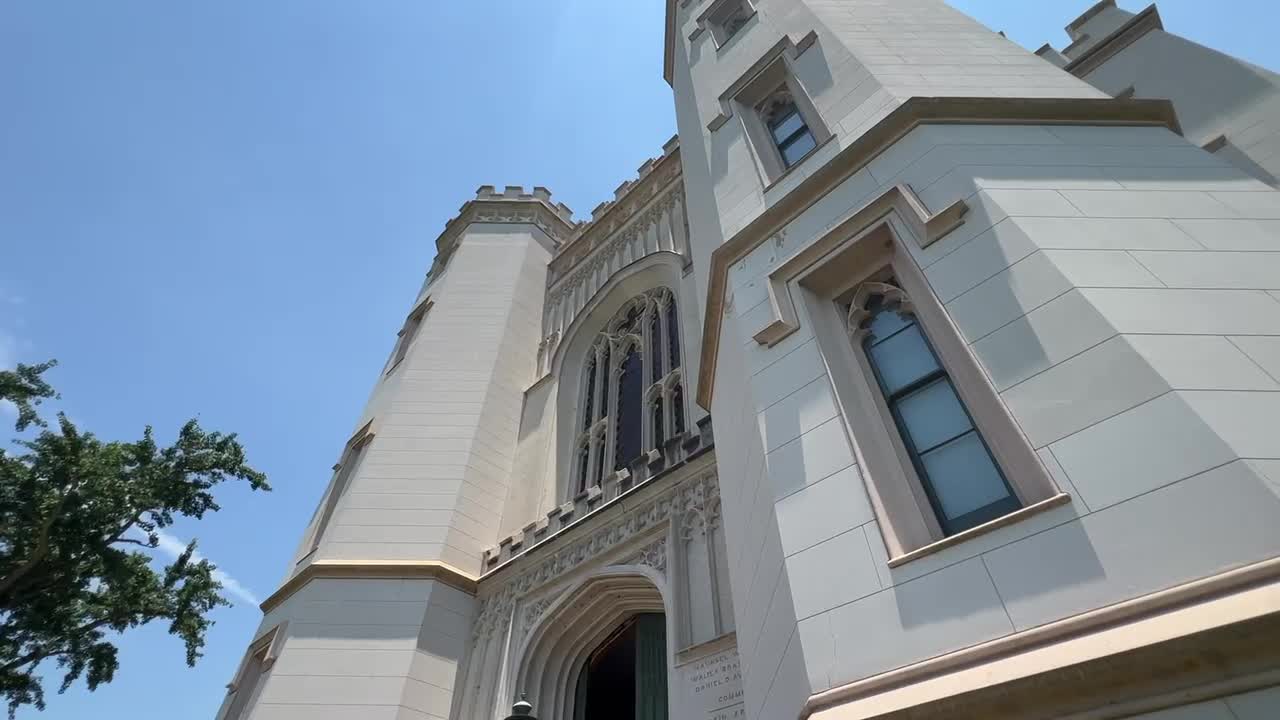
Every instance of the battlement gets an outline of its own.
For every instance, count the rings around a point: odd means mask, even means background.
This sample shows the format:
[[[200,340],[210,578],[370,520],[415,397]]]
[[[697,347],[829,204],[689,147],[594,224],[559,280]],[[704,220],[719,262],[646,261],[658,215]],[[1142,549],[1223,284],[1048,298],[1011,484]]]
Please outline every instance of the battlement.
[[[553,202],[551,191],[541,186],[534,186],[531,192],[526,192],[522,186],[505,186],[501,192],[497,191],[496,186],[490,185],[484,185],[477,188],[475,200],[480,201],[541,201],[556,212],[561,219],[571,225],[577,224],[572,220],[573,212],[566,204],[559,202]]]
[[[662,154],[645,161],[637,170],[637,176],[633,179],[625,181],[614,190],[614,199],[602,202],[591,211],[591,222],[598,220],[627,195],[635,186],[639,184],[665,159],[673,154],[679,148],[678,136],[674,136],[664,144]],[[581,231],[585,232],[589,223],[582,227]]]

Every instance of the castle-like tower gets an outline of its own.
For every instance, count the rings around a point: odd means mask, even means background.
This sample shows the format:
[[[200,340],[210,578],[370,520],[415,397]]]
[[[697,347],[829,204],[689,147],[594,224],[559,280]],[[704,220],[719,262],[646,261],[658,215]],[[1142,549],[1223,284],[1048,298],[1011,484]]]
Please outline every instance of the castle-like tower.
[[[923,718],[1269,720],[1280,717],[1280,168],[1280,76],[1167,33],[1154,6],[1133,14],[1103,0],[1067,27],[1071,45],[1030,53],[938,0],[668,0],[664,75],[673,88],[679,135],[580,223],[544,189],[482,187],[439,236],[436,258],[281,586],[263,605],[264,619],[229,687],[217,720],[616,720],[854,720]]]

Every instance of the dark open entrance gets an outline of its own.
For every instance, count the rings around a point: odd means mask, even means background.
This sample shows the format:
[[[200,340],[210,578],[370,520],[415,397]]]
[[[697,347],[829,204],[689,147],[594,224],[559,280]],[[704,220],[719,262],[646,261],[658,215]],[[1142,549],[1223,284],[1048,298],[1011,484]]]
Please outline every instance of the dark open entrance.
[[[575,720],[668,720],[665,632],[665,617],[660,614],[643,614],[630,619],[591,654],[579,677],[575,695]]]

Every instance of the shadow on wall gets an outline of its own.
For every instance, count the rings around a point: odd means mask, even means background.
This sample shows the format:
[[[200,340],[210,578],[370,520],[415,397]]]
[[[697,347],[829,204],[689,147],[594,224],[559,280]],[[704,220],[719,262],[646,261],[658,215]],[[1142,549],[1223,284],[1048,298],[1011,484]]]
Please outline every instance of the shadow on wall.
[[[1214,154],[1219,157],[1259,179],[1273,186],[1280,186],[1280,180],[1272,173],[1258,163],[1230,140],[1226,139],[1222,145]]]
[[[1122,91],[1125,87],[1109,87],[1124,77],[1134,86],[1138,97],[1170,97],[1178,106],[1179,119],[1190,138],[1197,140],[1202,134],[1221,132],[1227,128],[1218,124],[1221,117],[1240,113],[1248,107],[1260,104],[1268,94],[1280,93],[1280,76],[1168,32],[1152,32],[1085,78],[1091,82],[1107,83],[1104,90],[1114,93]]]
[[[1070,145],[1024,145],[1001,148],[1004,154],[988,162],[1006,162],[1002,165],[964,165],[976,156],[971,148],[957,147],[933,151],[955,153],[955,167],[949,174],[918,191],[925,204],[935,211],[962,197],[970,197],[971,212],[966,222],[980,234],[947,247],[948,237],[938,242],[939,258],[924,268],[932,286],[1000,393],[1064,360],[1045,349],[1061,331],[1063,318],[1057,317],[1070,304],[1065,296],[1075,287],[1099,287],[1096,270],[1077,277],[1074,268],[1037,256],[1040,250],[1118,251],[1117,263],[1109,283],[1128,272],[1125,282],[1160,286],[1159,280],[1123,256],[1122,251],[1134,249],[1164,249],[1196,243],[1185,231],[1168,221],[1142,220],[1139,209],[1120,207],[1128,199],[1121,191],[1195,191],[1194,201],[1211,205],[1219,202],[1201,191],[1263,191],[1271,189],[1228,162],[1169,136],[1169,144],[1115,147]],[[1058,190],[1060,211],[1041,217],[1017,216],[1004,225],[1006,209],[982,191],[1037,189]],[[1141,236],[1081,237],[1082,232],[1116,232],[1130,223]],[[1083,222],[1089,217],[1116,217],[1117,223],[1069,227],[1075,218]],[[958,273],[954,270],[977,262],[992,275]],[[994,224],[1002,227],[1001,238],[981,237]],[[1088,129],[1061,128],[1053,130],[1065,138]],[[1233,211],[1223,203],[1219,217],[1230,217]],[[1215,215],[1214,207],[1206,206],[1206,218]],[[1105,324],[1105,318],[1078,318]],[[1168,233],[1167,241],[1151,233]]]
[[[820,38],[816,41],[797,58],[793,62],[794,71],[811,99],[815,99],[824,95],[834,87],[834,80],[831,73],[832,65]],[[857,62],[856,57],[847,62]]]
[[[1025,564],[1017,569],[1018,583],[1009,583],[1003,576],[996,590],[1001,605],[1021,604],[1038,597],[1069,597],[1071,593],[1063,593],[1070,588],[1094,584],[1106,578],[1106,573],[1088,535],[1079,521],[1075,520],[1047,531],[1053,533],[1053,542],[1036,544],[1052,554],[1027,555]],[[967,598],[965,592],[947,596],[947,602],[939,602],[937,597],[903,591],[915,583],[927,579],[928,575],[897,587],[898,614],[905,628],[950,621],[991,610],[976,594]]]

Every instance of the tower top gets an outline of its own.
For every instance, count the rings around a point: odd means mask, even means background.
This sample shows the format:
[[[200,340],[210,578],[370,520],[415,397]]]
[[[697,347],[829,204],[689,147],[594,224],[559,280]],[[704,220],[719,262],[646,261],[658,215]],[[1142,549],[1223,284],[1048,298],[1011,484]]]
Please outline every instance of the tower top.
[[[497,191],[496,186],[490,185],[484,185],[477,188],[475,201],[517,201],[528,202],[539,201],[555,212],[565,223],[571,226],[577,226],[572,217],[574,212],[562,202],[553,203],[551,191],[541,186],[534,186],[531,192],[526,193],[522,186],[505,186],[501,192]]]

